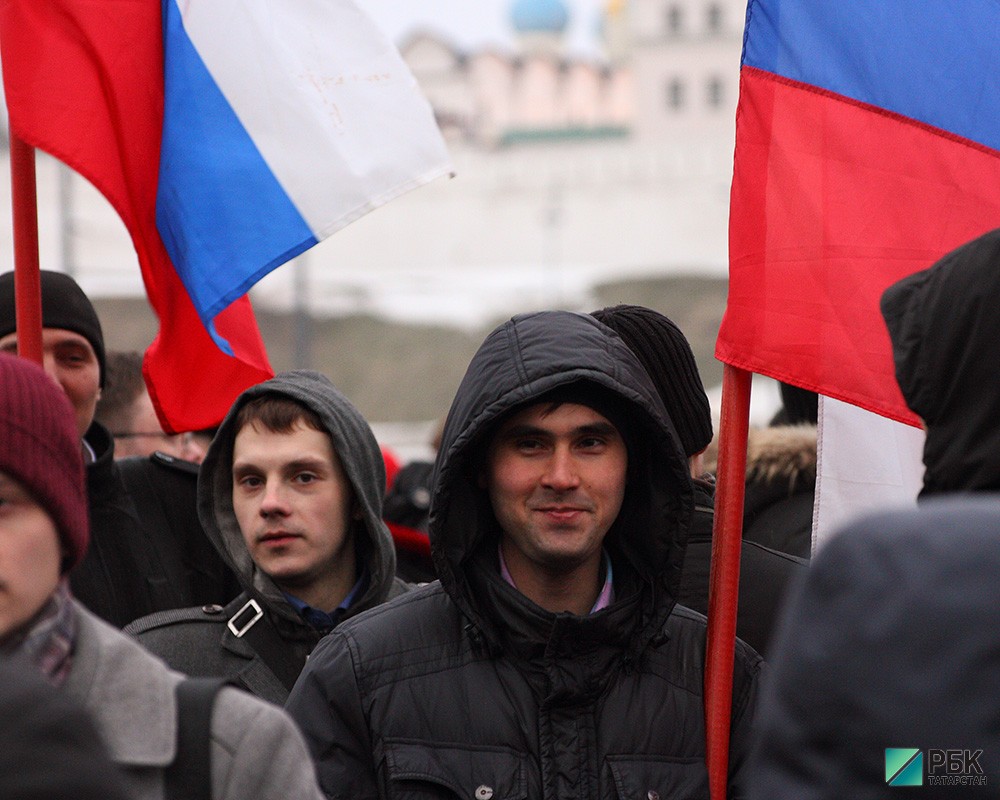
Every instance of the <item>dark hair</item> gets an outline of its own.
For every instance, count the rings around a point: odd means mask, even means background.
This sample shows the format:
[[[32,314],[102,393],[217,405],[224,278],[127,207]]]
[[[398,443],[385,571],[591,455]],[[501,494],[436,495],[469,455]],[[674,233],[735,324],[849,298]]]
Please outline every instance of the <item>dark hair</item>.
[[[132,421],[129,417],[132,405],[141,394],[147,390],[142,373],[143,356],[135,351],[122,352],[114,351],[107,354],[106,363],[106,380],[96,407],[95,419],[113,432],[130,430]]]
[[[282,394],[274,393],[265,393],[249,401],[238,412],[234,426],[234,435],[238,434],[247,425],[259,425],[269,431],[281,434],[290,433],[297,422],[302,422],[305,426],[329,435],[316,412],[294,399]]]

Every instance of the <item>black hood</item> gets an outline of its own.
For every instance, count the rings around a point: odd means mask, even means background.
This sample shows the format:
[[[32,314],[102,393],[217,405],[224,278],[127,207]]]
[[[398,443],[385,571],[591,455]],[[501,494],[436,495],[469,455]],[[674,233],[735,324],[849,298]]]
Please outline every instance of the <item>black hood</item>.
[[[435,485],[429,527],[434,564],[443,586],[465,615],[487,632],[490,624],[469,581],[470,561],[496,540],[498,532],[486,491],[479,486],[477,466],[492,433],[507,415],[559,387],[583,382],[587,389],[610,398],[626,415],[626,430],[621,431],[629,448],[628,483],[621,513],[604,541],[615,565],[616,587],[620,568],[636,577],[642,586],[644,617],[652,626],[661,625],[673,605],[693,508],[693,495],[688,465],[673,426],[645,371],[630,350],[616,334],[589,315],[566,312],[542,312],[518,316],[492,331],[472,359],[447,417],[435,469]]]
[[[935,498],[916,509],[868,517],[850,526],[821,548],[790,597],[769,656],[770,675],[761,698],[758,727],[759,746],[751,772],[752,800],[798,800],[996,796],[1000,771],[1000,614],[995,588],[1000,570],[1000,498],[984,496],[980,498]],[[923,785],[912,792],[887,784],[885,749],[916,748],[923,750],[925,775],[929,767],[927,749],[981,750],[987,787]]]
[[[886,289],[880,305],[892,342],[897,380],[908,406],[926,422],[924,494],[961,491],[1000,491],[1000,382],[997,378],[996,350],[1000,337],[1000,228],[978,238],[944,256],[929,269],[913,274]]]

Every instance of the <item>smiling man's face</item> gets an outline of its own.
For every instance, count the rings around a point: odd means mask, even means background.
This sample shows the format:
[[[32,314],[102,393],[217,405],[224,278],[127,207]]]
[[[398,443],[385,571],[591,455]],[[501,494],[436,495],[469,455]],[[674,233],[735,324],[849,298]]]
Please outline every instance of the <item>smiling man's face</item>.
[[[502,543],[505,560],[515,580],[518,571],[541,572],[552,576],[599,565],[603,540],[621,509],[626,484],[627,450],[620,433],[608,419],[588,406],[571,403],[554,404],[543,402],[524,408],[503,423],[491,442],[484,481],[496,516],[502,530]]]

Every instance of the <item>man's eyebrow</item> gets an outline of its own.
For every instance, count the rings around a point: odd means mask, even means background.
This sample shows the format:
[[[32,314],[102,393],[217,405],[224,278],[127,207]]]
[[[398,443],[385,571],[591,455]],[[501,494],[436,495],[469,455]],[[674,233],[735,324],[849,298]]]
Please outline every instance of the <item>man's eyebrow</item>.
[[[614,425],[609,422],[597,422],[578,427],[574,432],[575,435],[590,435],[610,437],[616,437],[620,435],[618,430]]]
[[[554,434],[548,429],[524,423],[515,425],[507,429],[499,431],[498,438],[508,439],[526,437],[550,437]],[[611,437],[620,435],[616,427],[608,422],[593,422],[574,428],[571,432],[571,436],[598,436]]]
[[[537,436],[551,436],[552,433],[540,427],[524,423],[521,423],[502,430],[498,433],[498,438],[515,438]]]
[[[305,456],[283,464],[280,469],[284,472],[292,472],[304,469],[311,469],[315,470],[326,468],[327,464],[326,458]],[[246,460],[247,461],[234,462],[232,469],[233,475],[241,475],[253,472],[259,472],[264,471],[259,465],[252,461]]]

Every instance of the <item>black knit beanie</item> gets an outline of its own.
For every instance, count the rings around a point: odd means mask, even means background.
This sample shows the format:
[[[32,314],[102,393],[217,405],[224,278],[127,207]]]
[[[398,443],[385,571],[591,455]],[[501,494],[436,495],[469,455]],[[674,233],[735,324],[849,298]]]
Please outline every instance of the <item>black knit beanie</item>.
[[[674,424],[686,455],[690,457],[700,452],[710,443],[713,433],[711,410],[690,345],[680,329],[666,316],[647,307],[632,305],[618,305],[592,312],[592,316],[617,333],[636,356],[649,375]]]
[[[42,320],[43,327],[69,330],[81,335],[92,345],[99,364],[100,385],[103,389],[105,378],[105,350],[102,329],[96,312],[91,302],[73,278],[64,273],[42,270],[40,274],[41,282]],[[0,275],[0,338],[16,331],[14,271]]]
[[[89,539],[89,528],[84,469],[74,412],[66,395],[41,367],[29,360],[0,352],[0,470],[24,486],[55,523],[66,553],[61,570],[65,573],[83,558]]]

